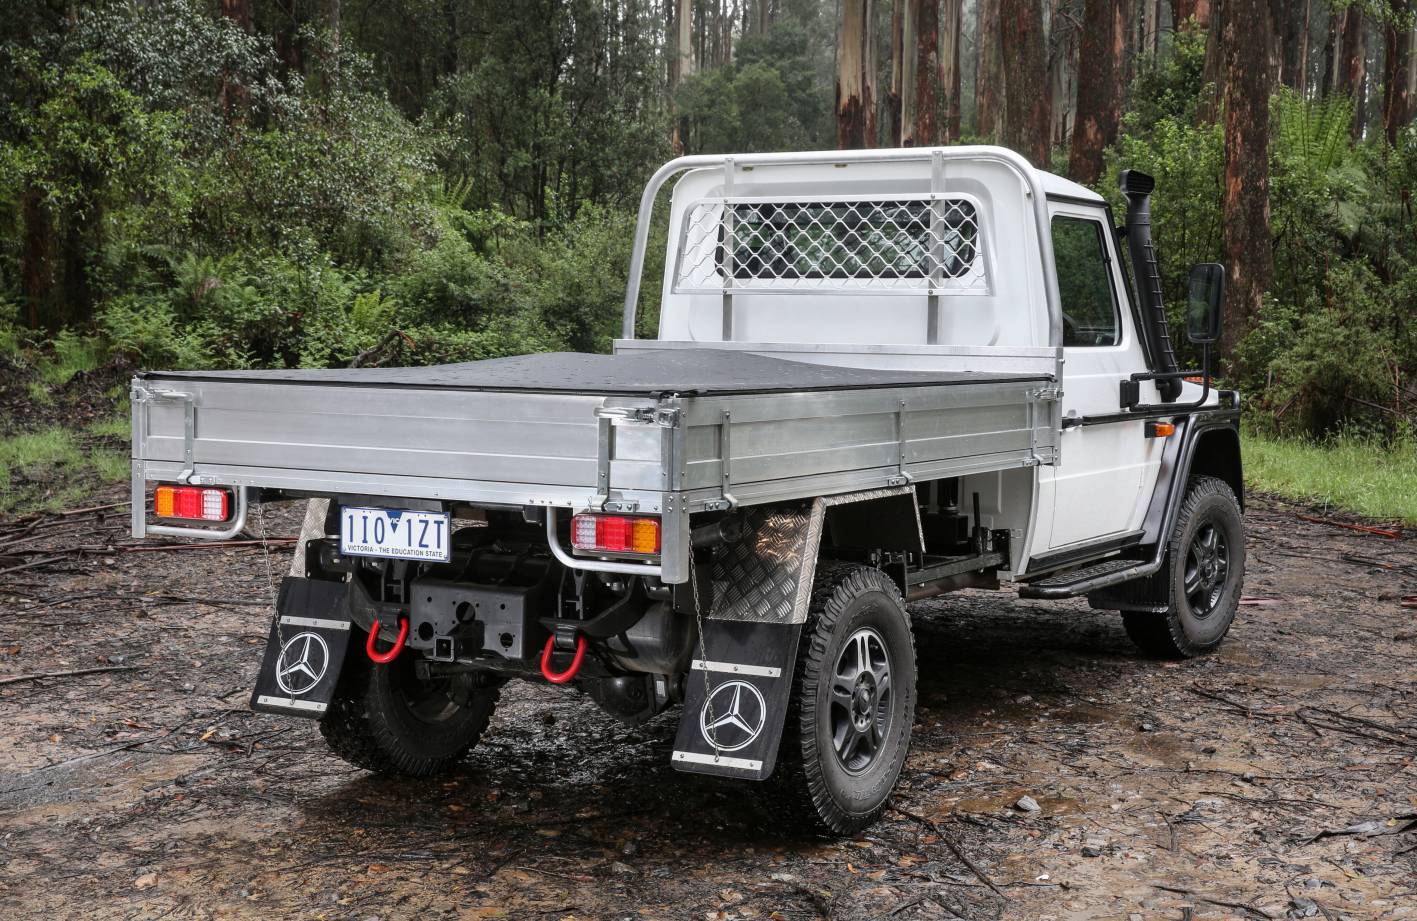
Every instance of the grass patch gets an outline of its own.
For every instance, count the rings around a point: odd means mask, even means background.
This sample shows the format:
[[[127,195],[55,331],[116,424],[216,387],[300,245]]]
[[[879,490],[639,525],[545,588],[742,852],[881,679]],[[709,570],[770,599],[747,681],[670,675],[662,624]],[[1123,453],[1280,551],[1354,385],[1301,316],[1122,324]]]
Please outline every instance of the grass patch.
[[[1388,444],[1351,437],[1325,442],[1274,439],[1247,432],[1243,442],[1245,477],[1248,488],[1316,504],[1371,518],[1398,519],[1409,525],[1417,525],[1417,441],[1411,440]]]
[[[126,401],[119,408],[119,412],[123,414],[91,423],[85,430],[87,434],[100,437],[117,438],[128,440],[131,435],[131,420],[126,414],[127,408]]]
[[[7,515],[65,508],[85,499],[99,487],[127,479],[130,460],[121,450],[104,447],[86,449],[77,435],[59,426],[0,439],[0,514]]]

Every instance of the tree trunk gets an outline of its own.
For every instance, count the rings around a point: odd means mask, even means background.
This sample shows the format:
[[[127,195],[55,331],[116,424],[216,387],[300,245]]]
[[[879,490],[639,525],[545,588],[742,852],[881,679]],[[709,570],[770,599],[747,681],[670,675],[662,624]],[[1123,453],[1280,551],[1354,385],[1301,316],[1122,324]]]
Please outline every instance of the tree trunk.
[[[1307,97],[1309,85],[1309,56],[1311,33],[1312,0],[1304,0],[1299,53],[1295,83],[1295,90],[1303,97]]]
[[[1321,85],[1321,95],[1328,96],[1335,92],[1339,84],[1339,50],[1342,13],[1329,9],[1328,14],[1328,22],[1324,50],[1324,70]]]
[[[1285,85],[1297,91],[1299,87],[1299,60],[1306,35],[1301,35],[1300,29],[1305,25],[1300,4],[1294,0],[1280,0],[1283,18],[1281,22],[1283,39],[1279,44],[1279,80]]]
[[[249,29],[251,25],[250,5],[249,0],[220,0],[220,8],[222,16],[235,22],[244,28]]]
[[[838,146],[841,150],[876,146],[875,83],[874,0],[842,0],[841,28],[837,57],[836,105],[838,129]]]
[[[669,85],[671,114],[674,110],[674,96],[683,80],[694,73],[693,41],[693,0],[673,0],[675,11],[675,27],[674,58],[670,66]],[[682,118],[675,116],[673,120],[671,143],[674,150],[681,154],[685,152],[687,140],[687,126]]]
[[[1000,31],[1010,37],[1002,46],[1004,104],[1002,137],[1004,144],[1023,154],[1039,168],[1047,168],[1049,158],[1050,112],[1050,95],[1045,91],[1047,76],[1047,52],[1044,36],[1041,0],[1000,0],[999,11]]]
[[[976,37],[977,49],[975,86],[976,90],[976,133],[986,140],[994,140],[998,136],[1000,116],[1000,89],[1002,77],[1001,64],[1000,5],[1003,0],[978,0]]]
[[[894,147],[902,146],[902,119],[904,34],[904,0],[892,0],[891,38],[891,82],[886,101],[890,145]]]
[[[771,25],[771,0],[754,0],[751,22],[753,33],[761,35],[767,32]]]
[[[943,139],[945,143],[957,141],[961,134],[961,51],[963,43],[962,20],[963,0],[944,0],[940,54],[940,87],[946,98],[944,109],[945,126]]]
[[[1352,137],[1356,140],[1361,138],[1363,133],[1365,104],[1364,91],[1366,60],[1364,18],[1361,6],[1355,3],[1344,10],[1340,30],[1337,91],[1348,95],[1353,99],[1354,109],[1351,130]]]
[[[1211,0],[1173,0],[1172,8],[1173,16],[1173,27],[1178,31],[1183,28],[1190,19],[1195,18],[1200,28],[1209,29],[1212,18],[1212,7]]]
[[[1218,119],[1228,77],[1228,69],[1225,63],[1226,50],[1221,37],[1225,14],[1225,6],[1232,0],[1216,0],[1206,31],[1207,38],[1203,68],[1203,82],[1211,87],[1211,92],[1203,93],[1198,105],[1198,120],[1203,123],[1213,122]]]
[[[1227,299],[1220,354],[1232,379],[1242,374],[1235,350],[1252,327],[1262,307],[1263,297],[1273,283],[1274,267],[1270,220],[1268,147],[1271,70],[1268,60],[1274,33],[1268,0],[1224,0],[1221,11],[1225,67],[1227,74],[1224,100],[1225,164],[1223,211],[1223,249],[1227,264]]]
[[[1096,185],[1102,173],[1104,149],[1115,141],[1120,119],[1121,85],[1118,79],[1123,51],[1123,34],[1119,0],[1086,0],[1079,61],[1077,111],[1069,158],[1069,174],[1074,180],[1087,185]]]
[[[1391,18],[1384,26],[1385,42],[1383,85],[1383,117],[1384,133],[1389,145],[1396,145],[1399,130],[1411,119],[1413,102],[1409,85],[1409,73],[1412,69],[1414,36],[1417,32],[1403,20],[1403,15],[1411,9],[1411,0],[1395,0]]]
[[[1079,31],[1073,20],[1064,14],[1063,5],[1068,0],[1051,0],[1052,5],[1050,10],[1048,83],[1051,96],[1051,114],[1050,143],[1054,146],[1061,146],[1067,143],[1075,119],[1074,106],[1077,76]]]
[[[904,50],[901,106],[902,146],[934,146],[942,142],[942,122],[940,82],[938,0],[907,0],[902,35]]]
[[[48,306],[54,287],[53,223],[42,192],[35,186],[27,186],[22,193],[20,199],[23,234],[21,257],[22,288],[27,306],[27,324],[32,328],[39,328],[42,322],[48,324],[50,320]]]

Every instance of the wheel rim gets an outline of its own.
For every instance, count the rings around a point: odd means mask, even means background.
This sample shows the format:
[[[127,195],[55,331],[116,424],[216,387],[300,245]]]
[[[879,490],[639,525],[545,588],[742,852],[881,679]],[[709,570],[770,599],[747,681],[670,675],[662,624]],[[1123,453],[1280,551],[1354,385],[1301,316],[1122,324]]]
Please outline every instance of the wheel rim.
[[[457,716],[460,711],[471,703],[471,676],[459,675],[420,680],[410,670],[397,682],[396,693],[409,715],[420,722],[427,724],[443,723]]]
[[[833,746],[840,764],[849,774],[861,774],[874,765],[885,746],[892,718],[893,693],[890,656],[885,641],[875,629],[863,626],[850,636],[839,655],[833,673],[831,687],[830,723]]]
[[[1229,547],[1224,533],[1214,522],[1205,522],[1194,533],[1187,556],[1184,578],[1184,590],[1192,613],[1199,619],[1209,617],[1217,608],[1226,585],[1230,569]]]

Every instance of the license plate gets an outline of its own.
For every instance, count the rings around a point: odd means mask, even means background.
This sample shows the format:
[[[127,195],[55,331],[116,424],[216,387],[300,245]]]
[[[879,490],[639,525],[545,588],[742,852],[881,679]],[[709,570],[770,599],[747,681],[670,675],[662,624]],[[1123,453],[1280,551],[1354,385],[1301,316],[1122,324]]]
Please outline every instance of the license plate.
[[[341,510],[341,551],[345,554],[446,562],[449,558],[449,517],[447,513],[360,507],[347,507]]]

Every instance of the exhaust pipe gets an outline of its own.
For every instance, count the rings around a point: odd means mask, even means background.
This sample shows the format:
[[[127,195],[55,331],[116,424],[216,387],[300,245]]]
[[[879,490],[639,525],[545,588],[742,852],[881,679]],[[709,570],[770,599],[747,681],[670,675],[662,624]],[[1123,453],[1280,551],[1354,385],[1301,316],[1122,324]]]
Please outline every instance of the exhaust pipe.
[[[1164,374],[1177,372],[1178,367],[1165,312],[1158,264],[1152,239],[1149,199],[1156,183],[1153,177],[1135,170],[1123,170],[1120,175],[1120,188],[1127,200],[1126,233],[1129,255],[1140,300],[1144,340],[1154,371]],[[1155,381],[1162,401],[1170,402],[1177,399],[1182,389],[1181,381],[1176,379],[1163,379]]]

